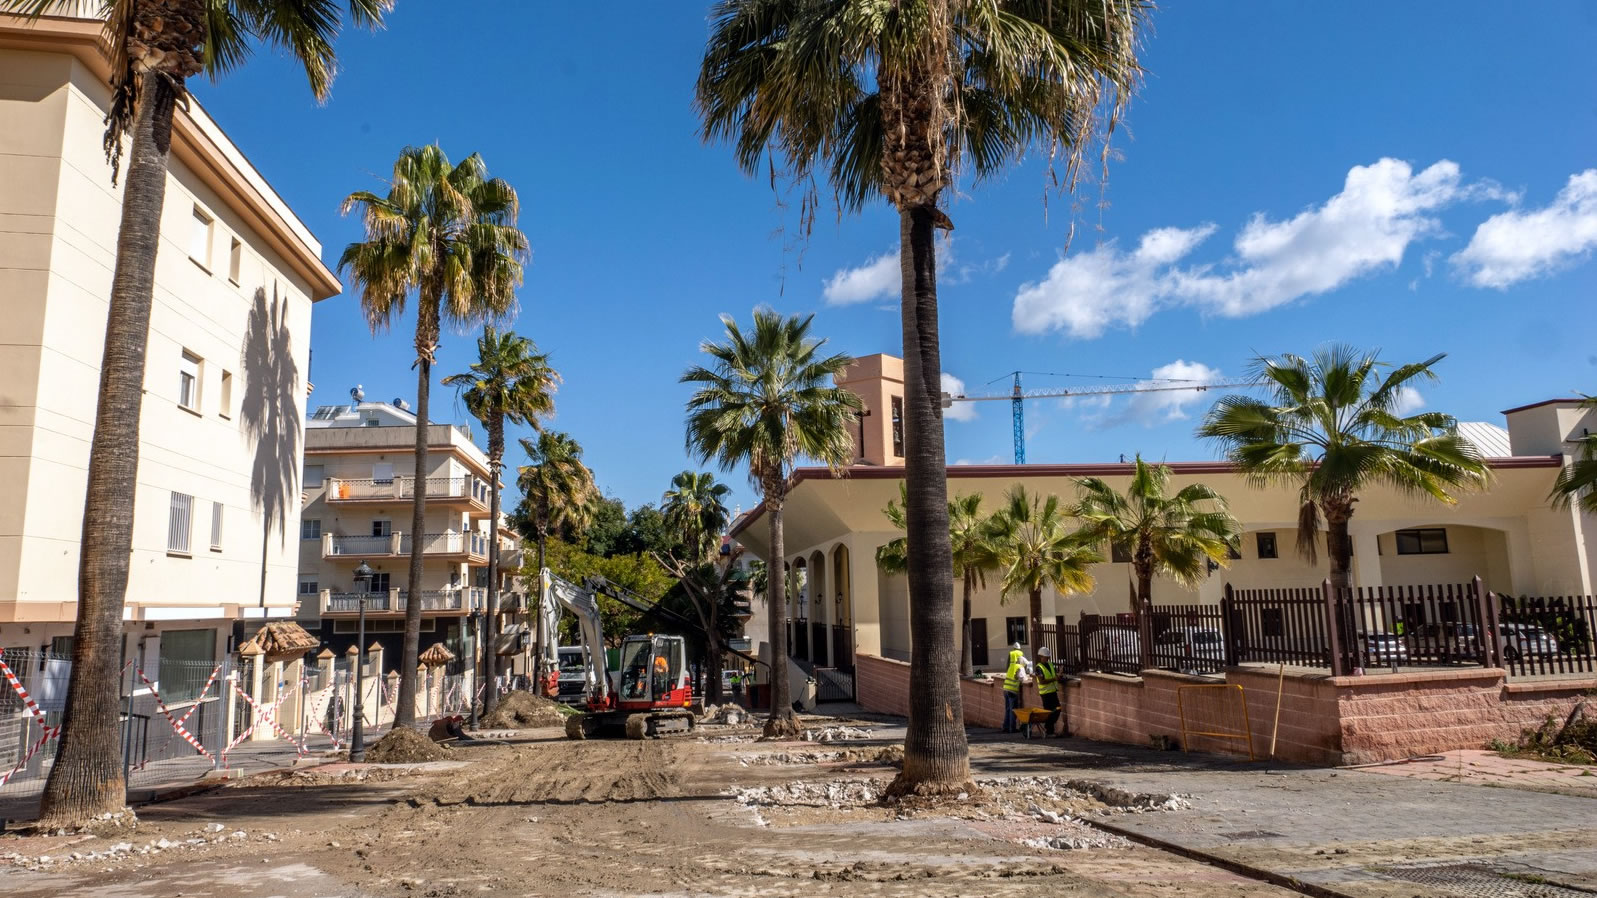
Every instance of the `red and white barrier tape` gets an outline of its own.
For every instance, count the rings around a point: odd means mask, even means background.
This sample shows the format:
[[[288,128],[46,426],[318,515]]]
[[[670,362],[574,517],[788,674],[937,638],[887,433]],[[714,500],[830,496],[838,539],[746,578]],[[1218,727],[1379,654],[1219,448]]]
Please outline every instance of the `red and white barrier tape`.
[[[295,747],[297,755],[303,757],[306,753],[305,747],[280,725],[276,718],[279,709],[284,702],[297,689],[282,691],[270,706],[264,706],[234,683],[234,691],[252,707],[252,723],[222,751],[222,764],[226,766],[228,754],[253,733],[256,727],[264,723]]]
[[[13,671],[4,661],[0,658],[0,671],[8,682],[43,729],[43,733],[39,739],[13,768],[0,779],[0,786],[4,785],[21,770],[24,769],[33,756],[50,740],[59,736],[61,730],[60,726],[52,727],[46,725],[46,718]]]
[[[324,723],[327,706],[331,704],[337,687],[329,687],[320,691],[317,699],[313,699],[308,713],[320,731],[330,739],[335,750],[342,748],[342,740],[333,732],[328,729]],[[302,681],[301,687],[302,691],[308,685],[308,681]]]
[[[201,754],[215,762],[216,758],[196,737],[185,728],[184,724],[203,700],[205,692],[200,693],[200,697],[181,720],[174,717],[161,697],[155,685],[140,668],[137,673],[149,689],[158,709],[167,720],[175,732]],[[208,680],[205,689],[208,690],[220,668],[220,664]]]

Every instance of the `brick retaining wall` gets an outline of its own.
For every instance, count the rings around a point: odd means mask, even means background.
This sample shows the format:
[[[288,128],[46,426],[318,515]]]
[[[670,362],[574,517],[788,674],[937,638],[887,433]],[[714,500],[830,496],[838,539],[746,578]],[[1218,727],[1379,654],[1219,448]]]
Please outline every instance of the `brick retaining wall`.
[[[1274,729],[1278,759],[1325,765],[1367,763],[1464,748],[1481,748],[1494,739],[1513,740],[1522,729],[1540,724],[1549,714],[1566,715],[1582,694],[1597,687],[1597,679],[1507,682],[1502,669],[1462,669],[1341,677],[1296,668],[1281,673],[1265,667],[1229,668],[1226,683],[1243,686],[1255,754],[1267,758]],[[1180,738],[1181,720],[1177,700],[1179,687],[1216,681],[1163,671],[1146,671],[1142,677],[1087,673],[1063,690],[1070,731],[1087,739],[1146,745],[1155,737]],[[859,703],[869,710],[908,715],[909,664],[858,654],[856,680]],[[999,681],[961,680],[966,725],[999,727],[1003,718],[1003,693]],[[1218,689],[1187,692],[1189,727],[1227,729],[1238,724],[1235,700]],[[1192,749],[1246,751],[1242,742],[1192,737]],[[1033,685],[1025,687],[1025,705],[1041,706]],[[1279,725],[1276,721],[1277,689],[1281,695]]]

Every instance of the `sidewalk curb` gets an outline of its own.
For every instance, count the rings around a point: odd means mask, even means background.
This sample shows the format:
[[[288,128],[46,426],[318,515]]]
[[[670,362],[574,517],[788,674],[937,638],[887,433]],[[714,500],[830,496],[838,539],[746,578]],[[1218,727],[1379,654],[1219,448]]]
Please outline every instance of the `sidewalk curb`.
[[[1349,894],[1273,871],[1243,863],[1092,818],[1078,817],[1079,821],[1093,827],[1143,845],[1205,863],[1239,875],[1295,891],[1313,898],[1356,898]]]

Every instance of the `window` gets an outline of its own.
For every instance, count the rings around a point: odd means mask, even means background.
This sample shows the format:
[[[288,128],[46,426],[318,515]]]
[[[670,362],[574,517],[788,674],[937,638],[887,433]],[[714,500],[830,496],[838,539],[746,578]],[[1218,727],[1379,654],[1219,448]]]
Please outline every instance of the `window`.
[[[298,593],[303,596],[316,595],[319,593],[319,583],[315,576],[302,576],[299,578]]]
[[[891,420],[893,451],[894,457],[904,457],[904,451],[903,398],[894,395],[891,399]]]
[[[1257,557],[1261,559],[1278,559],[1277,536],[1275,532],[1257,532],[1256,539]]]
[[[198,411],[200,400],[200,376],[202,360],[197,356],[185,350],[181,356],[179,375],[179,405],[192,411]]]
[[[1280,638],[1284,636],[1284,625],[1283,610],[1279,608],[1264,608],[1260,609],[1261,617],[1261,628],[1263,636],[1269,638]]]
[[[1024,646],[1028,644],[1027,633],[1027,617],[1006,617],[1006,647],[1018,643]]]
[[[1449,550],[1445,528],[1426,528],[1395,531],[1396,553],[1400,555],[1447,554]]]
[[[373,467],[372,479],[375,483],[384,484],[389,484],[393,482],[394,472],[392,463],[375,463]]]
[[[231,372],[224,370],[221,372],[218,414],[224,418],[231,418],[233,376]]]
[[[190,552],[193,496],[174,492],[171,496],[169,514],[168,552],[186,554]]]
[[[168,704],[193,701],[199,698],[214,668],[216,633],[214,629],[165,631],[160,635],[159,656],[159,691]]]
[[[210,547],[212,551],[222,551],[223,522],[223,503],[212,501],[211,506],[211,534]]]
[[[389,537],[392,533],[392,524],[391,520],[385,519],[372,520],[371,535],[375,537]]]
[[[74,637],[70,636],[56,636],[51,638],[50,649],[50,653],[59,658],[71,658],[74,645]]]
[[[385,572],[373,574],[368,586],[368,591],[378,593],[387,593],[390,588],[390,574]]]
[[[210,248],[213,219],[197,205],[193,207],[193,214],[189,247],[189,254],[192,259],[203,267],[209,270],[210,266]]]
[[[231,238],[230,243],[228,276],[233,285],[238,285],[240,281],[242,258],[242,243],[236,238]]]
[[[971,627],[972,667],[979,667],[986,666],[989,662],[989,656],[987,632],[987,620],[983,618],[973,618],[970,622]]]
[[[1132,554],[1129,545],[1123,541],[1111,541],[1110,548],[1111,561],[1114,563],[1130,563],[1132,560]]]
[[[301,524],[301,539],[308,540],[319,540],[321,537],[321,523],[319,519],[302,519]]]
[[[324,482],[324,465],[312,465],[306,464],[303,470],[303,487],[308,489],[322,486]]]

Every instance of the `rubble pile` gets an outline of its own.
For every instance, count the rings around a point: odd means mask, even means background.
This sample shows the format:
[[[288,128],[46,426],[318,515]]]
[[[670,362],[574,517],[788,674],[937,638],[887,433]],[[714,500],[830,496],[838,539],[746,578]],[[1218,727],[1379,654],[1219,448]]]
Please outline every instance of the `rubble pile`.
[[[839,808],[871,804],[879,801],[886,786],[886,781],[856,780],[843,780],[827,782],[812,782],[800,781],[774,786],[738,787],[728,792],[739,804],[749,807],[760,806],[802,806]]]
[[[134,867],[142,867],[155,862],[155,858],[165,854],[191,851],[224,843],[241,843],[250,838],[244,830],[227,831],[227,827],[220,823],[212,822],[203,829],[187,833],[184,838],[175,840],[164,838],[148,841],[139,846],[129,841],[120,841],[100,850],[84,851],[63,851],[54,855],[46,854],[33,857],[14,852],[0,854],[0,862],[18,868],[36,872],[59,870],[72,865],[91,863],[114,863],[145,858],[147,863],[135,863]],[[261,841],[276,842],[280,838],[274,833],[264,833],[258,837]]]
[[[366,751],[365,759],[366,763],[419,763],[447,759],[450,755],[450,750],[434,742],[426,736],[408,727],[395,727]]]
[[[493,712],[480,720],[479,729],[507,729],[563,726],[568,712],[558,703],[530,692],[518,690],[508,693],[500,699]]]
[[[1036,848],[1064,850],[1118,849],[1131,847],[1131,843],[1122,837],[1095,829],[1086,825],[1072,821],[1065,824],[1071,830],[1066,834],[1035,837],[1021,840],[1021,844]]]
[[[718,706],[709,705],[705,707],[699,721],[702,724],[742,725],[751,722],[751,717],[747,710],[735,704],[726,704]]]
[[[845,741],[864,740],[872,738],[870,731],[857,727],[839,725],[803,730],[799,738],[804,741],[822,743]]]
[[[803,750],[774,752],[750,755],[739,759],[740,766],[805,765],[835,763],[864,763],[901,764],[903,760],[903,746],[894,744],[887,746],[832,750]]]

